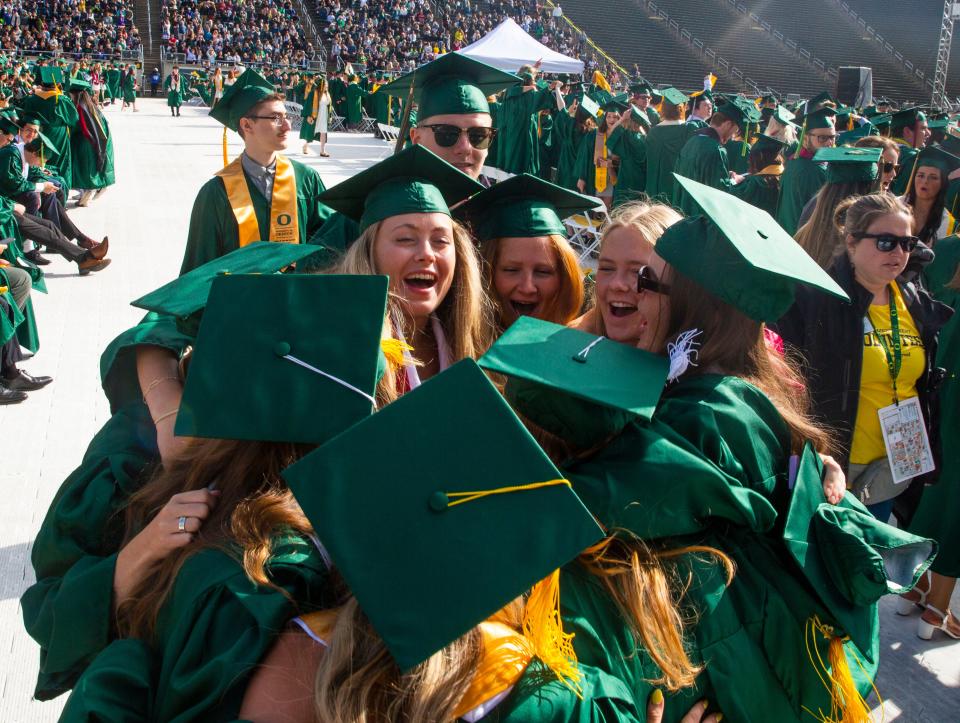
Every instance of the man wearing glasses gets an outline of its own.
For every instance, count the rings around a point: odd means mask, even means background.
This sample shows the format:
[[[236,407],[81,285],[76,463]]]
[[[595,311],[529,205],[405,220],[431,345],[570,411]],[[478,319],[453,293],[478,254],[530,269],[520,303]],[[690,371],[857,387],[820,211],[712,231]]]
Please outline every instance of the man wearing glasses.
[[[244,152],[220,171],[200,189],[193,207],[181,274],[238,248],[260,240],[291,243],[307,243],[333,215],[334,211],[317,200],[325,187],[320,175],[313,169],[281,154],[286,147],[291,129],[282,97],[265,78],[252,69],[247,69],[225,93],[209,114],[226,127],[239,133],[244,142]]]
[[[826,173],[825,164],[815,163],[812,158],[818,149],[836,146],[837,135],[835,121],[836,111],[828,104],[807,113],[804,119],[802,144],[796,156],[787,162],[781,181],[781,190],[777,218],[781,226],[792,236],[796,233],[802,211],[809,200],[816,194],[826,181]]]
[[[423,146],[474,179],[479,179],[492,141],[496,134],[487,97],[521,82],[518,76],[504,72],[458,53],[448,53],[395,80],[378,91],[407,101],[411,89],[418,107],[416,123],[411,115],[410,141]]]
[[[630,99],[631,104],[646,113],[652,126],[656,125],[660,122],[661,118],[656,108],[650,105],[653,93],[653,89],[650,83],[643,79],[639,79],[629,85]]]

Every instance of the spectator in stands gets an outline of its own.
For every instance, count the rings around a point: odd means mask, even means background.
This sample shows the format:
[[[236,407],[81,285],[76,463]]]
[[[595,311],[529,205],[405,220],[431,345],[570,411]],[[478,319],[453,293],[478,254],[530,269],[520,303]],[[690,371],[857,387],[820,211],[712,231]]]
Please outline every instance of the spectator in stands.
[[[81,53],[104,58],[120,50],[137,50],[141,44],[138,30],[132,21],[133,13],[129,0],[25,0],[14,0],[5,4],[13,21],[0,23],[0,48],[7,50],[30,51],[59,51],[65,54]]]

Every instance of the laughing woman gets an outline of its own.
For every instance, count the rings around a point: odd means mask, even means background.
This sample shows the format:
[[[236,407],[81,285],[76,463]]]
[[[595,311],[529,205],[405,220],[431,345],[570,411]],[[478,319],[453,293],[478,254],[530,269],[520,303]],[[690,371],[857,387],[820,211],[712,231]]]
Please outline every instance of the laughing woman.
[[[583,280],[576,253],[566,239],[566,231],[562,219],[594,207],[595,201],[528,174],[521,174],[485,190],[457,209],[456,215],[471,224],[485,260],[486,286],[497,310],[497,324],[500,333],[521,316],[530,316],[566,325],[580,313],[584,298]]]

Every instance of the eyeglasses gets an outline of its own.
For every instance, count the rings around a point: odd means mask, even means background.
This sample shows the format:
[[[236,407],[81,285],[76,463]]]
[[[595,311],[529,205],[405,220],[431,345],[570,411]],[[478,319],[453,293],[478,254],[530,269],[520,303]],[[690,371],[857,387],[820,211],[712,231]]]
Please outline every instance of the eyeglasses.
[[[859,232],[851,235],[856,239],[869,238],[874,238],[878,251],[886,253],[893,252],[898,246],[907,253],[914,251],[920,240],[917,236],[898,236],[891,234],[875,234],[864,232]]]
[[[281,126],[289,120],[287,114],[275,113],[277,114],[263,115],[251,115],[245,117],[252,119],[260,119],[269,121],[276,126]]]
[[[834,143],[837,139],[837,134],[810,134],[813,138],[822,143],[833,141]]]
[[[457,144],[462,133],[466,133],[470,144],[477,150],[488,149],[498,130],[490,127],[472,127],[463,129],[451,124],[433,124],[420,127],[427,128],[433,131],[435,140],[438,146],[448,148]]]
[[[652,271],[649,266],[643,266],[638,270],[637,293],[641,294],[645,291],[650,291],[654,293],[669,294],[670,290],[670,285],[661,282],[655,279]]]
[[[885,173],[896,172],[898,175],[901,169],[901,164],[890,162],[883,162],[882,167],[882,172]]]

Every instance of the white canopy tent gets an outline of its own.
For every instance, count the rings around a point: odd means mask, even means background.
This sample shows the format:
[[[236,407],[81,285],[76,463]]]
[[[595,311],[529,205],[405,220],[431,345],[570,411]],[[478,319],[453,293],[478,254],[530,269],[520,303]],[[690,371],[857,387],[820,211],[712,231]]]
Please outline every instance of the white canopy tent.
[[[463,48],[457,52],[505,71],[515,72],[523,65],[527,64],[531,65],[540,59],[542,71],[548,73],[558,73],[581,74],[584,69],[584,63],[577,59],[565,56],[540,43],[528,34],[512,18],[507,18],[483,38]]]

